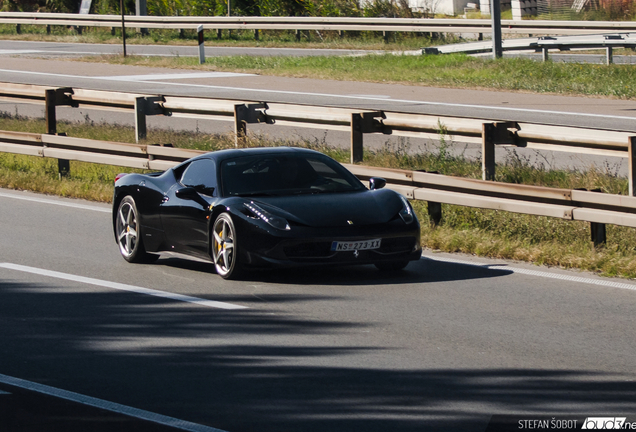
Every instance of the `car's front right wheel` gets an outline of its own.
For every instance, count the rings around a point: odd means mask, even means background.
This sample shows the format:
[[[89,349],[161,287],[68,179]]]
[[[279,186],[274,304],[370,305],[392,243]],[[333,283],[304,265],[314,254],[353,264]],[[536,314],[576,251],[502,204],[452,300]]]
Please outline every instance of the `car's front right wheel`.
[[[224,279],[234,279],[238,277],[241,272],[241,268],[239,259],[236,228],[230,215],[226,213],[221,213],[214,222],[212,233],[212,256],[217,273]]]

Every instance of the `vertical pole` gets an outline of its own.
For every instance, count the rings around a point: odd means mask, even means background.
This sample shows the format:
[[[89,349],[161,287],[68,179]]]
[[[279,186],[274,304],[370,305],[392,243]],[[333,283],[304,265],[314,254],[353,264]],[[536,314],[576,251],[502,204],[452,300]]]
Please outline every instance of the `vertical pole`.
[[[543,47],[542,50],[542,58],[543,62],[544,62],[548,61],[549,57],[548,53],[548,49],[547,47]]]
[[[383,37],[384,43],[388,43],[389,42],[390,32],[386,31],[383,31]]]
[[[257,42],[259,39],[259,31],[260,30],[256,29],[254,31],[254,38]]]
[[[246,142],[247,128],[247,123],[245,119],[245,113],[246,109],[245,105],[234,105],[235,131],[235,147],[245,147]]]
[[[136,8],[136,15],[139,16],[147,16],[147,0],[136,0],[135,4]],[[142,35],[148,35],[148,32],[149,33],[147,28],[140,28],[139,31],[140,31]]]
[[[362,162],[363,158],[363,143],[362,120],[362,115],[359,113],[351,113],[351,163]]]
[[[606,47],[606,64],[608,65],[613,64],[613,49],[611,46],[607,46],[609,47]]]
[[[227,0],[227,16],[230,17],[231,15],[231,0]]]
[[[52,135],[57,135],[56,114],[56,107],[57,93],[55,89],[49,89],[45,91],[45,111],[47,134]],[[58,159],[58,174],[60,179],[63,177],[67,177],[70,171],[70,164],[69,160],[63,159]]]
[[[56,91],[53,89],[49,89],[45,91],[45,112],[46,122],[47,134],[52,135],[57,135],[56,124]]]
[[[428,208],[429,219],[433,226],[437,226],[440,224],[442,216],[442,208],[441,203],[437,202],[430,202],[430,200],[427,204]]]
[[[46,26],[46,31],[47,35],[50,35],[51,33],[51,26],[49,25]]]
[[[136,141],[137,143],[141,140],[147,137],[146,107],[146,99],[143,97],[139,97],[135,99],[135,123]]]
[[[591,232],[591,239],[595,247],[604,246],[606,243],[606,224],[600,223],[590,222]]]
[[[221,29],[217,29],[217,39],[220,39],[218,40],[222,39],[222,31]]]
[[[494,141],[495,125],[491,123],[484,123],[482,126],[482,180],[494,180],[495,176],[495,146]]]
[[[199,63],[201,64],[205,63],[205,59],[204,38],[204,34],[203,25],[199,25],[197,29],[198,36],[199,50]]]
[[[299,42],[300,42],[301,37],[301,33],[300,30],[297,29],[295,34],[296,36],[296,41]]]
[[[123,50],[123,56],[126,57],[126,39],[125,24],[125,20],[124,15],[125,13],[123,0],[120,0],[121,18],[122,26],[122,30]]]
[[[491,12],[492,28],[493,50],[492,49],[494,59],[502,58],[502,42],[501,19],[501,9],[500,0],[491,0]]]
[[[16,27],[16,32],[17,34],[21,34],[21,24],[17,24]]]
[[[629,192],[629,196],[636,196],[636,137],[629,137],[628,142],[628,174]]]

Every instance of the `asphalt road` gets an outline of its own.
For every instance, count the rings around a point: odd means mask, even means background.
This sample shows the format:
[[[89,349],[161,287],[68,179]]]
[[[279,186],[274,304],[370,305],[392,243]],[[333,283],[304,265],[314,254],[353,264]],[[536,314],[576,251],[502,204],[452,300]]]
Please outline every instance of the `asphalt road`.
[[[50,425],[51,430],[87,430],[314,431],[484,431],[492,414],[511,414],[528,418],[541,415],[636,415],[635,283],[514,263],[430,253],[398,275],[385,275],[369,266],[313,271],[275,271],[254,273],[245,281],[226,281],[215,275],[211,264],[166,255],[152,265],[130,265],[121,258],[111,232],[109,206],[24,192],[0,190],[0,391],[0,431],[34,430],[34,426]]]

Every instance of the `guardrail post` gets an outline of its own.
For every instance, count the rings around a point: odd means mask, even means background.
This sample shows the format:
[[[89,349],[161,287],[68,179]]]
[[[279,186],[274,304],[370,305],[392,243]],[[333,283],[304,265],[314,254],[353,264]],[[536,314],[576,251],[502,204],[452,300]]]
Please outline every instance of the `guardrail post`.
[[[47,134],[52,135],[57,135],[56,118],[56,109],[59,91],[55,89],[45,90],[45,111]],[[70,161],[65,159],[58,159],[58,175],[60,179],[69,175],[70,169]]]
[[[363,146],[363,134],[365,133],[382,132],[382,126],[373,121],[377,117],[385,118],[384,112],[364,112],[362,113],[352,113],[351,116],[351,163],[362,162],[364,153]]]
[[[296,40],[298,42],[300,42],[301,36],[301,31],[297,29],[295,32]]]
[[[259,39],[259,31],[260,30],[256,29],[254,31],[254,38],[257,42]]]
[[[383,37],[384,43],[388,43],[389,42],[390,32],[388,31],[383,31]]]
[[[595,247],[604,246],[606,243],[606,224],[600,223],[590,222],[591,232],[591,239]]]
[[[16,27],[16,32],[17,34],[21,34],[21,24],[17,24]]]
[[[235,128],[235,147],[244,147],[246,143],[247,129],[247,107],[243,104],[234,106]]]
[[[549,60],[548,49],[547,47],[543,47],[542,50],[542,61],[545,62]]]
[[[629,196],[636,196],[636,137],[629,137],[628,142],[628,176]]]
[[[139,97],[135,99],[135,126],[136,140],[137,144],[140,140],[147,138],[146,106],[146,101],[144,97]]]
[[[492,123],[484,123],[482,126],[482,180],[495,180],[495,134],[496,126]]]
[[[429,219],[433,226],[437,226],[440,224],[442,217],[442,207],[441,203],[437,202],[432,202],[427,202],[428,209]]]
[[[217,39],[220,39],[218,40],[222,39],[222,29],[217,29]]]
[[[146,116],[151,115],[161,115],[165,114],[163,107],[157,103],[159,102],[163,102],[163,97],[139,97],[135,99],[134,111],[135,109],[135,130],[136,140],[137,144],[141,140],[147,138],[147,125]]]
[[[359,113],[351,113],[351,163],[355,163],[363,161],[363,143],[362,120],[362,115]]]
[[[46,27],[46,34],[49,35],[51,34],[51,27],[52,26],[48,25]]]
[[[607,46],[606,49],[606,64],[609,65],[613,63],[613,49],[611,46]]]

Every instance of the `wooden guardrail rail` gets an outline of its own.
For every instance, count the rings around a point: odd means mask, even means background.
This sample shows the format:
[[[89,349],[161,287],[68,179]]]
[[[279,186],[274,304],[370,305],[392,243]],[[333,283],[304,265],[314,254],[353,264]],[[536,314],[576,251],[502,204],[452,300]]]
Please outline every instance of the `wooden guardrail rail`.
[[[164,16],[160,17],[127,15],[125,19],[128,26],[142,28],[173,29],[195,29],[202,24],[205,29],[223,29],[238,30],[242,29],[261,30],[378,31],[457,33],[486,33],[491,31],[491,21],[487,19],[422,19],[400,18],[325,17],[257,17],[241,16],[231,17],[209,16]],[[569,21],[518,20],[501,20],[503,34],[577,35],[610,32],[625,32],[636,31],[636,22]],[[90,27],[121,27],[121,15],[10,12],[0,12],[0,24]]]

